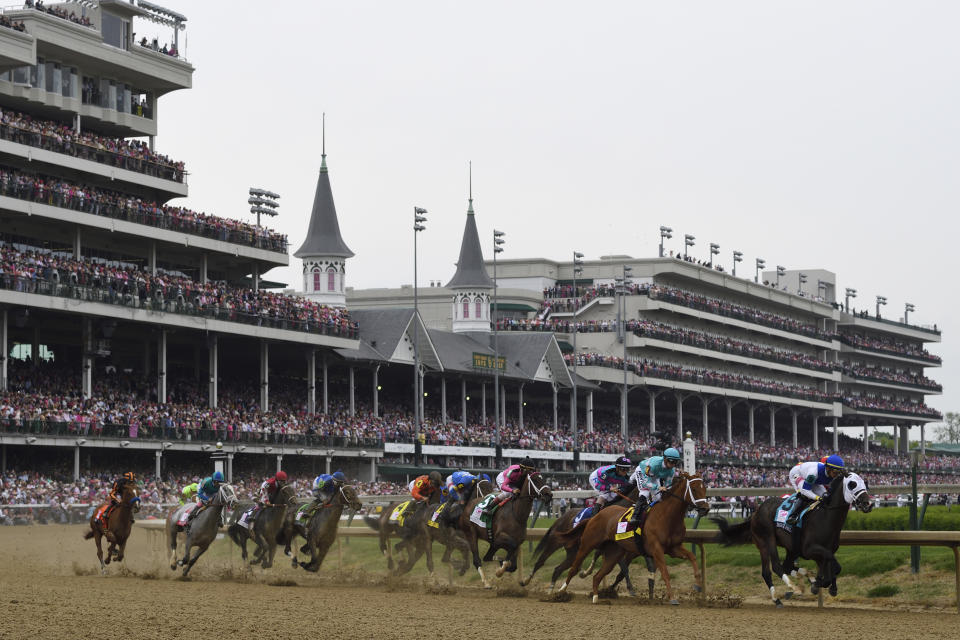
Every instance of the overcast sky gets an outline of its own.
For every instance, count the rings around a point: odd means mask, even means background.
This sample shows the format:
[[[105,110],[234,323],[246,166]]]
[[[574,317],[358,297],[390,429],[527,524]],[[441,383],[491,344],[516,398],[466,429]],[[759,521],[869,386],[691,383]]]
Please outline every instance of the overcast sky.
[[[709,241],[720,243],[725,268],[734,249],[744,251],[747,266],[757,257],[791,268],[824,268],[837,273],[838,289],[856,287],[859,306],[873,307],[875,294],[888,297],[887,317],[901,317],[905,301],[918,307],[910,320],[944,327],[944,344],[932,347],[947,365],[927,372],[947,389],[928,403],[944,411],[960,409],[953,395],[960,372],[954,259],[958,245],[960,58],[960,2],[561,2],[238,2],[165,0],[161,4],[187,15],[186,56],[196,68],[193,88],[160,99],[158,150],[188,163],[191,208],[229,217],[247,217],[247,187],[260,186],[281,194],[281,217],[270,222],[298,247],[306,230],[320,159],[320,114],[326,111],[328,164],[343,237],[357,256],[348,262],[347,285],[362,288],[412,283],[412,206],[429,209],[428,230],[420,235],[420,281],[448,280],[454,272],[466,210],[468,161],[473,161],[475,207],[482,241],[494,226],[508,233],[505,258],[568,258],[574,248],[593,258],[608,254],[655,257],[660,223],[674,227],[674,247],[681,248],[684,232],[697,236],[696,256],[705,258]],[[299,287],[301,262],[267,276]],[[138,22],[136,34],[170,39],[168,29]]]

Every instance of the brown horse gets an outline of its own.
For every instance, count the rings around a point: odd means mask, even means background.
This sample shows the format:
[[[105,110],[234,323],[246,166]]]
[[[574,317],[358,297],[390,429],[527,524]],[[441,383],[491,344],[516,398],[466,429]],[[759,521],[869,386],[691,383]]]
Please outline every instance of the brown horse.
[[[119,504],[110,509],[105,528],[98,515],[102,509],[107,508],[106,504],[100,506],[94,513],[90,520],[90,530],[84,534],[84,539],[95,538],[97,553],[102,572],[105,573],[105,565],[109,564],[112,559],[118,562],[123,561],[126,542],[131,532],[133,521],[133,513],[138,512],[140,508],[140,500],[136,486],[132,484],[126,484],[122,492]],[[110,544],[105,560],[101,542],[104,536]]]
[[[498,549],[505,549],[508,554],[495,573],[500,578],[506,571],[513,572],[517,569],[517,552],[526,537],[527,523],[534,499],[539,499],[548,503],[552,498],[552,491],[540,474],[535,472],[525,476],[519,494],[497,509],[494,513],[491,534],[488,538],[487,528],[476,524],[469,519],[480,499],[475,497],[467,503],[460,518],[459,527],[464,534],[473,556],[473,563],[481,578],[485,588],[492,588],[484,573],[478,549],[478,539],[490,540],[489,548],[482,561],[489,562]]]
[[[598,590],[601,581],[623,557],[629,559],[641,554],[652,557],[664,580],[670,604],[679,605],[674,597],[664,555],[680,558],[686,558],[693,567],[695,579],[695,590],[702,591],[702,578],[694,554],[682,545],[685,532],[684,516],[688,508],[695,508],[704,516],[709,509],[704,483],[698,474],[691,475],[681,472],[676,475],[670,488],[665,490],[660,500],[650,508],[646,515],[639,544],[635,536],[619,541],[615,538],[618,521],[627,510],[623,507],[609,506],[589,520],[581,536],[580,548],[567,576],[559,591],[565,591],[570,581],[577,572],[587,555],[595,548],[601,548],[604,553],[604,563],[594,577],[592,594],[594,603],[598,602]]]
[[[412,499],[402,502],[391,503],[382,510],[379,516],[367,516],[363,519],[367,525],[379,532],[379,547],[382,554],[388,558],[388,568],[396,575],[401,575],[411,570],[422,555],[426,554],[427,571],[432,574],[434,570],[432,551],[432,541],[428,533],[426,523],[440,501],[441,493],[438,489],[432,494],[427,502],[418,502]],[[391,520],[391,515],[396,508],[404,503],[410,503],[403,517],[403,525],[397,520]],[[393,556],[394,551],[399,552],[406,550],[406,559],[395,563]],[[401,538],[393,548],[390,544],[390,536],[396,536]]]

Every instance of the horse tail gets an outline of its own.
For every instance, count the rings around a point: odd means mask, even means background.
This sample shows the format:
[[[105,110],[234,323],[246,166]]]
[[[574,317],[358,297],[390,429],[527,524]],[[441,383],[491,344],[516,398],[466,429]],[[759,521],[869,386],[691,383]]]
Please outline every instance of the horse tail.
[[[555,530],[557,523],[557,521],[550,525],[547,531],[540,540],[533,552],[533,558],[536,559],[544,552],[551,536],[556,533]]]
[[[88,540],[94,537],[95,534],[92,528],[90,530],[84,533],[83,538],[84,540]]]
[[[380,518],[378,517],[368,515],[364,517],[364,522],[371,528],[376,531],[380,531],[381,527]]]
[[[240,530],[240,526],[236,522],[232,522],[229,526],[227,530],[228,535],[233,542],[238,545],[243,545],[239,534]]]
[[[718,525],[719,531],[718,535],[715,541],[727,546],[743,544],[751,541],[752,535],[750,527],[751,523],[749,519],[735,525],[730,525],[724,517],[711,517],[710,519]]]

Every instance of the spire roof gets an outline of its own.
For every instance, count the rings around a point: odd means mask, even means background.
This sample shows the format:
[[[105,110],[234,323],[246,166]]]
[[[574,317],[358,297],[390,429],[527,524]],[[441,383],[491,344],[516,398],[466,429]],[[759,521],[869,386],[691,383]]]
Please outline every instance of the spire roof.
[[[326,155],[324,152],[318,178],[310,221],[305,240],[298,250],[293,255],[299,258],[313,256],[335,256],[347,258],[353,257],[354,253],[348,248],[341,236],[339,225],[326,164]]]
[[[487,273],[480,244],[471,197],[469,201],[466,224],[463,235],[460,255],[457,265],[457,270],[453,277],[446,286],[450,288],[472,287],[479,288],[493,288],[494,284]]]

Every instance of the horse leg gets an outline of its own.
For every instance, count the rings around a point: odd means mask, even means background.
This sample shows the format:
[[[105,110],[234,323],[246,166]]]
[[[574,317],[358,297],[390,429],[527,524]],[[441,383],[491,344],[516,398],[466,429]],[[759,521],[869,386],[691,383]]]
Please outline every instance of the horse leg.
[[[577,574],[585,558],[593,549],[587,547],[584,540],[581,537],[581,546],[578,548],[577,553],[568,573],[567,577],[561,585],[558,591],[561,592],[565,591],[573,577]]]
[[[770,545],[765,541],[758,542],[755,538],[755,542],[760,554],[761,562],[761,570],[762,578],[770,594],[771,599],[777,608],[782,608],[784,604],[776,597],[775,588],[772,579],[770,555]]]
[[[787,551],[782,564],[779,569],[782,579],[787,587],[787,590],[784,595],[784,599],[792,599],[795,590],[803,592],[803,584],[801,583],[796,587],[790,578],[797,575],[796,567],[794,563],[794,559],[791,553]]]
[[[703,592],[703,584],[702,577],[696,557],[692,551],[680,543],[668,551],[669,555],[675,558],[684,558],[688,560],[693,568],[695,581],[694,588],[696,592]]]
[[[106,574],[105,561],[104,563],[102,544],[102,534],[95,530],[95,535],[94,533],[96,548],[97,546],[97,554],[102,574]]]
[[[673,597],[673,593],[668,570],[665,562],[664,551],[659,541],[654,539],[649,543],[649,549],[657,568],[660,572],[665,584],[667,597],[671,605],[679,605],[679,601]]]
[[[184,568],[182,576],[186,578],[190,570],[197,560],[206,550],[209,544],[202,547],[198,546],[197,549],[192,558],[187,561],[185,556]]]
[[[484,588],[489,589],[492,587],[485,576],[478,548],[478,538],[472,524],[466,534],[466,538],[468,546],[471,552],[473,564],[481,579]]]
[[[583,579],[587,578],[588,576],[592,574],[596,566],[601,555],[601,551],[597,549],[594,554],[593,558],[590,565],[585,569],[580,572],[579,577]]]
[[[648,599],[653,600],[654,596],[656,568],[653,558],[649,555],[644,555],[644,560],[648,573]]]
[[[623,551],[615,546],[608,547],[604,554],[604,559],[600,568],[593,577],[592,603],[597,604],[599,600],[598,592],[600,583],[613,568],[618,565],[620,559],[623,555]]]
[[[115,557],[116,562],[122,562],[124,559],[125,548],[127,540],[125,539],[121,541],[118,547],[117,552],[116,559]]]
[[[171,564],[171,570],[176,570],[177,566],[177,537],[176,526],[175,523],[168,533],[169,557]]]
[[[549,558],[559,547],[551,538],[546,544],[542,551],[539,555],[529,575],[525,580],[521,580],[521,586],[525,586],[529,584],[535,574],[546,562]],[[551,582],[551,591],[556,578],[555,577]],[[568,551],[567,559],[572,559],[571,555]],[[556,574],[556,569],[554,573]]]
[[[632,559],[625,553],[620,559],[618,563],[620,570],[611,587],[615,590],[621,581],[626,580],[627,591],[631,597],[636,597],[637,594],[629,574],[629,566]]]
[[[420,537],[420,544],[424,547],[426,554],[426,562],[429,575],[433,577],[434,573],[433,550],[433,541],[431,537],[424,532]]]
[[[518,545],[514,543],[513,539],[509,539],[505,542],[498,545],[506,551],[505,557],[496,571],[496,575],[498,578],[503,576],[504,573],[508,571],[512,572],[516,570],[516,557],[518,549]]]

